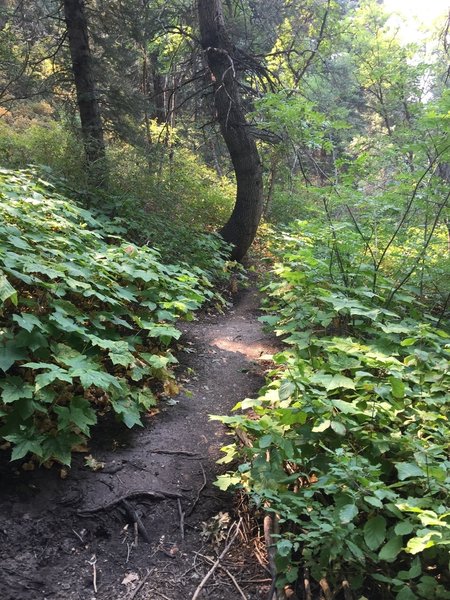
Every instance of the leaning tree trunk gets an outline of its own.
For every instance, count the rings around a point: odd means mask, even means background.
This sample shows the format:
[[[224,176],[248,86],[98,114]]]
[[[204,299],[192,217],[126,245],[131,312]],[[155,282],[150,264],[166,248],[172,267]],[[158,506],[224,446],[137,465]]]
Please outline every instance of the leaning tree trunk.
[[[64,12],[69,42],[73,73],[75,85],[86,159],[88,169],[91,180],[96,184],[104,183],[106,172],[105,147],[101,117],[97,93],[95,87],[92,63],[92,57],[89,43],[87,22],[84,5],[84,0],[64,0]]]
[[[263,208],[262,167],[255,141],[251,136],[241,104],[236,77],[236,66],[234,60],[234,48],[227,34],[224,21],[221,0],[198,0],[198,6],[201,40],[212,76],[215,92],[215,105],[222,135],[227,146],[234,168],[237,186],[236,202],[231,216],[220,232],[225,241],[233,244],[233,259],[240,260],[245,256],[256,234]]]

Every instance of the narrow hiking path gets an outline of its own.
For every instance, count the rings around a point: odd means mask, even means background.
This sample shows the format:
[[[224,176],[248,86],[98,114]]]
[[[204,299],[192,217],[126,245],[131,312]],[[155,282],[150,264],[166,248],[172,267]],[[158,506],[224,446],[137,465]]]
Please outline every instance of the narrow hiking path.
[[[221,446],[227,443],[227,431],[223,425],[209,419],[209,414],[228,414],[237,401],[256,393],[263,382],[263,356],[276,350],[274,339],[263,333],[258,317],[259,295],[252,287],[236,297],[232,308],[222,315],[204,315],[196,322],[182,324],[184,349],[179,356],[179,375],[185,389],[174,401],[160,403],[160,413],[147,419],[144,430],[125,431],[109,420],[99,426],[89,452],[104,467],[96,471],[87,468],[81,455],[75,456],[73,467],[67,477],[57,469],[24,472],[2,458],[0,465],[0,599],[5,600],[146,600],[157,598],[176,600],[189,599],[223,547],[227,514],[233,518],[233,498],[212,485],[218,473],[226,469],[216,464]],[[253,541],[238,538],[224,561],[229,573],[219,568],[198,597],[233,600],[244,597],[250,599],[265,598],[270,587],[269,575],[255,557]],[[140,520],[138,532],[132,523]]]

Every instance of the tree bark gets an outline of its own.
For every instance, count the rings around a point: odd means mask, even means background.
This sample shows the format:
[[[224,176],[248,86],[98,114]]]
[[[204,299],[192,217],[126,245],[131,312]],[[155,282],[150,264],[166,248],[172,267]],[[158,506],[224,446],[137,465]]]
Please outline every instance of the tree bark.
[[[262,213],[263,205],[262,167],[255,141],[250,132],[241,103],[238,87],[236,69],[234,58],[234,48],[226,31],[222,8],[221,0],[198,0],[198,7],[201,41],[212,77],[215,94],[215,105],[222,135],[227,146],[235,172],[237,187],[236,203],[228,221],[220,231],[223,238],[233,245],[232,257],[236,260],[242,260],[255,237]]]
[[[8,14],[9,3],[8,0],[0,0],[0,31],[2,31],[5,27],[8,22],[9,15]]]
[[[72,65],[82,132],[87,165],[90,177],[96,185],[105,183],[106,174],[105,145],[97,91],[96,91],[92,65],[92,56],[89,43],[88,31],[84,0],[64,0],[64,12],[68,35]]]
[[[166,86],[166,81],[164,76],[160,74],[158,67],[158,54],[155,52],[150,55],[151,72],[153,84],[153,94],[152,98],[154,103],[154,113],[151,118],[156,119],[158,124],[165,124],[167,119],[166,92],[165,90]]]

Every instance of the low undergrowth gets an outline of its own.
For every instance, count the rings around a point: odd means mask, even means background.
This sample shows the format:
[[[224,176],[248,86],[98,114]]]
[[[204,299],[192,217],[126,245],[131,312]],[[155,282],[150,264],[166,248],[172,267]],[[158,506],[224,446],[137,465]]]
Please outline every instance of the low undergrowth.
[[[72,449],[84,446],[98,415],[111,410],[129,427],[141,424],[141,414],[156,405],[155,384],[162,393],[176,389],[170,369],[176,361],[169,348],[180,335],[175,323],[178,318],[192,319],[194,311],[214,296],[211,279],[214,274],[193,266],[162,264],[159,252],[151,247],[130,244],[120,237],[103,221],[58,192],[54,185],[41,179],[36,172],[0,170],[0,296],[1,308],[0,365],[3,375],[0,379],[0,438],[12,446],[12,459],[20,459],[30,453],[41,462],[55,460],[70,465]],[[227,269],[223,247],[215,238],[203,237],[204,250],[212,256],[216,274]]]
[[[272,249],[277,259],[267,286],[267,315],[261,319],[282,337],[287,349],[273,357],[276,365],[258,399],[246,399],[235,407],[239,414],[219,419],[245,434],[252,444],[226,446],[223,464],[239,459],[239,470],[219,477],[218,485],[224,489],[233,485],[247,490],[256,505],[276,514],[281,529],[276,543],[279,586],[302,582],[304,567],[319,581],[325,578],[337,594],[343,581],[347,581],[356,598],[411,600],[422,598],[450,598],[449,586],[450,506],[448,500],[450,479],[448,406],[450,338],[441,316],[428,315],[413,294],[403,287],[393,298],[388,280],[379,274],[379,288],[373,293],[370,273],[365,281],[362,273],[350,288],[334,277],[327,256],[327,242],[304,222],[279,235]]]

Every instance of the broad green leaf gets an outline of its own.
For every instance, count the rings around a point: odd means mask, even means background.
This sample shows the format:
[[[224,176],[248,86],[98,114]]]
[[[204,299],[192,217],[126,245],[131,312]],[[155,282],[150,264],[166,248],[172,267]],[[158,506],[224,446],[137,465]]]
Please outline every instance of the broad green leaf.
[[[45,330],[45,327],[42,322],[39,318],[32,314],[24,313],[19,314],[21,315],[13,315],[12,318],[20,327],[30,332],[36,327],[37,329]]]
[[[13,341],[11,342],[7,342],[4,346],[0,346],[0,369],[7,373],[10,368],[17,360],[23,360],[26,356],[25,351],[21,349],[16,348]]]
[[[399,521],[395,526],[394,531],[396,535],[406,535],[410,534],[413,530],[414,529],[413,524],[409,521]]]
[[[420,477],[425,476],[424,472],[417,464],[408,462],[399,462],[394,464],[398,472],[398,477],[401,482],[408,478],[413,477]]]
[[[424,551],[428,548],[435,546],[440,536],[438,532],[430,532],[422,536],[412,537],[414,538],[409,539],[406,545],[406,552],[414,555]]]
[[[145,353],[141,353],[139,356],[153,368],[156,369],[161,369],[166,368],[171,361],[170,357],[164,355]]]
[[[342,507],[339,512],[339,516],[341,523],[345,524],[346,523],[350,523],[358,514],[358,507],[354,504],[347,504]]]
[[[315,433],[319,433],[323,432],[328,429],[331,425],[331,421],[329,420],[324,420],[323,422],[313,427],[311,431]]]
[[[149,409],[157,404],[157,400],[155,396],[152,391],[148,388],[144,388],[138,391],[137,400],[140,406],[144,409]]]
[[[273,436],[269,434],[261,437],[258,441],[258,446],[261,448],[267,448],[271,445],[273,440]]]
[[[364,534],[364,540],[366,544],[372,551],[377,550],[384,541],[386,537],[386,521],[384,517],[380,515],[377,515],[367,521],[365,525],[363,530]]]
[[[143,426],[142,422],[140,418],[140,414],[136,403],[133,398],[129,398],[125,400],[112,400],[111,402],[113,407],[115,411],[122,421],[128,428],[132,428],[136,425]]]
[[[290,380],[284,380],[283,382],[282,380],[279,390],[279,396],[280,400],[285,400],[289,398],[295,392],[296,388],[295,383]]]
[[[279,555],[284,557],[289,556],[292,550],[292,544],[289,540],[283,539],[285,540],[280,540],[277,544],[276,549],[277,547],[277,552]]]
[[[35,391],[37,392],[43,388],[54,382],[55,380],[69,382],[67,383],[72,383],[72,376],[65,370],[55,365],[53,365],[51,370],[47,371],[47,372],[36,375],[35,380]]]
[[[306,412],[300,411],[297,409],[284,409],[280,417],[280,423],[284,425],[305,424],[309,415]],[[254,402],[252,406],[255,406]]]
[[[403,541],[401,536],[394,536],[382,547],[378,555],[379,559],[383,561],[389,562],[393,562],[401,551],[403,546]]]
[[[40,434],[34,429],[24,430],[14,434],[5,435],[4,439],[14,444],[11,457],[11,460],[18,460],[30,453],[38,456],[42,456],[42,443],[44,439],[44,436]]]
[[[343,423],[342,423],[338,421],[331,421],[331,427],[338,435],[343,436],[346,434],[347,430]]]
[[[88,400],[80,397],[74,397],[68,406],[55,406],[54,409],[55,413],[58,414],[58,429],[61,430],[68,429],[74,426],[87,435],[89,434],[90,428],[93,425],[97,422],[96,414]]]
[[[405,385],[403,381],[402,380],[395,377],[390,377],[389,380],[392,389],[392,393],[394,397],[400,399],[404,397],[405,393]]]
[[[334,375],[329,382],[325,386],[327,391],[331,391],[331,390],[340,388],[349,389],[355,389],[355,384],[353,380],[348,377],[341,375]]]
[[[47,460],[51,459],[56,460],[64,465],[70,466],[71,462],[71,451],[74,446],[83,442],[84,441],[84,437],[71,431],[65,431],[61,430],[56,437],[50,437],[45,440],[42,445],[42,460]]]
[[[241,480],[241,476],[235,476],[228,474],[223,475],[219,475],[216,480],[213,484],[221,490],[226,491],[232,486],[239,484]]]
[[[18,301],[17,292],[9,282],[5,275],[0,272],[0,301],[4,304],[6,300],[10,300],[17,307]]]
[[[381,500],[377,497],[375,496],[364,496],[364,500],[370,505],[377,508],[383,508],[383,504]]]
[[[354,556],[361,562],[364,562],[365,558],[363,550],[356,544],[350,540],[346,538],[345,543],[348,547],[353,555]]]
[[[121,389],[121,385],[118,379],[108,373],[92,369],[76,368],[69,370],[69,373],[72,378],[78,377],[82,386],[86,389],[93,385],[102,389],[108,389],[112,388]]]
[[[395,598],[395,600],[418,600],[418,597],[409,587],[405,586],[398,592]]]
[[[337,399],[332,399],[332,404],[342,412],[342,413],[347,414],[364,414],[361,410],[356,407],[353,403]]]
[[[13,376],[15,377],[6,377],[0,384],[2,388],[2,402],[6,404],[14,402],[22,398],[33,398],[34,388],[31,384],[26,383],[21,377]]]

